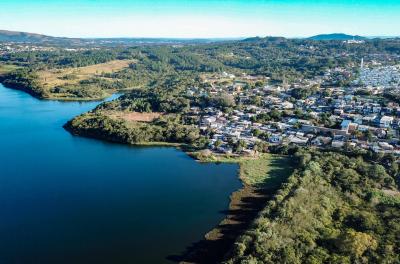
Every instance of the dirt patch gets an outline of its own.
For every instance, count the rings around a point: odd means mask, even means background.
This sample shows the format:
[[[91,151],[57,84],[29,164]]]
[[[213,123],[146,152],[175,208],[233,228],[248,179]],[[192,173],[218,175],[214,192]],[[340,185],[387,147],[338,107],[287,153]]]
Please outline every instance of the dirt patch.
[[[151,122],[156,119],[160,117],[163,113],[155,112],[148,113],[134,112],[119,112],[113,111],[115,112],[108,112],[105,114],[113,118],[122,119],[128,121],[148,122]]]
[[[400,191],[396,190],[384,189],[382,191],[384,194],[396,197],[396,196],[400,196]]]

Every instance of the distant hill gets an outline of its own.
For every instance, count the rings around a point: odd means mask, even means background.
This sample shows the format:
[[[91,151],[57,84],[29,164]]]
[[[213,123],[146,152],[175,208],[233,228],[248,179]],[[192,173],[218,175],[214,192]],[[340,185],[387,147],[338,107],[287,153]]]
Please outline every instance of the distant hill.
[[[322,34],[310,37],[307,39],[316,40],[353,40],[351,39],[358,40],[365,40],[366,38],[361,36],[355,35],[349,35],[342,33],[335,33],[331,34]]]
[[[20,32],[14,31],[0,30],[0,41],[5,42],[51,42],[63,40],[68,40],[68,38],[61,38],[48,36],[34,33]],[[75,39],[71,39],[69,40],[73,40]]]
[[[252,37],[246,38],[241,41],[245,42],[253,42],[262,40],[262,38],[257,36],[258,37]]]
[[[78,38],[56,37],[33,33],[21,32],[4,30],[0,30],[0,42],[30,43],[33,44],[46,44],[66,46],[96,45],[101,46],[130,45],[147,45],[156,44],[160,45],[169,44],[176,44],[174,45],[183,44],[205,43],[227,41],[230,39],[191,39],[169,38]]]
[[[239,41],[246,42],[283,42],[287,40],[286,38],[282,37],[274,37],[269,36],[265,37],[254,37],[246,38]]]
[[[271,42],[283,42],[287,39],[283,37],[253,37],[242,39],[238,38],[226,39],[194,39],[172,38],[95,38],[78,38],[56,37],[41,34],[4,30],[0,30],[0,42],[32,43],[33,44],[44,44],[66,46],[83,46],[87,45],[108,46],[115,46],[124,45],[128,46],[143,45],[182,45],[204,43],[229,41],[233,41],[237,40],[245,42],[261,42],[266,41]],[[364,40],[368,38],[356,35],[354,36],[341,33],[335,33],[331,34],[323,34],[306,38],[312,40]]]

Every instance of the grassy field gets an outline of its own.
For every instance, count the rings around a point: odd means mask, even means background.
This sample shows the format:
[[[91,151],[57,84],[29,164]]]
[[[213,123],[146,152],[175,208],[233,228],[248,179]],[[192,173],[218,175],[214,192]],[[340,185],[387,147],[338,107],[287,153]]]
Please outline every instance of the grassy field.
[[[135,122],[151,122],[156,119],[160,117],[163,113],[154,112],[148,113],[134,112],[114,111],[102,111],[102,114],[114,119],[121,119],[126,121]]]
[[[279,187],[282,182],[292,173],[293,169],[291,165],[290,158],[285,156],[267,154],[263,154],[262,156],[256,159],[252,159],[244,160],[240,162],[240,176],[244,183],[252,186],[259,187],[263,187],[274,188]]]
[[[39,77],[39,83],[45,88],[50,88],[58,86],[78,84],[81,80],[87,80],[94,77],[98,77],[105,73],[110,73],[122,70],[122,69],[127,68],[130,64],[134,62],[133,60],[115,60],[105,63],[98,64],[82,67],[73,68],[57,69],[53,69],[45,70],[37,72]]]
[[[14,65],[0,64],[0,75],[3,74],[5,74],[15,70],[19,67]]]
[[[251,186],[265,188],[263,187],[274,188],[278,187],[292,172],[293,170],[292,164],[289,157],[285,156],[269,154],[261,154],[257,157],[238,156],[230,155],[209,155],[203,156],[199,153],[190,153],[190,155],[202,162],[238,163],[240,166],[240,177],[245,184]]]

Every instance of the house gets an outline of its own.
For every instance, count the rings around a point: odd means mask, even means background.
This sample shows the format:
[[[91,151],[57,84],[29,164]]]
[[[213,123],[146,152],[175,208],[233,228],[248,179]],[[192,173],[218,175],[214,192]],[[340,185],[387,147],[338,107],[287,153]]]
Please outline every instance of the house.
[[[393,117],[389,116],[382,116],[379,123],[380,127],[385,128],[389,128],[391,125],[393,121]]]
[[[332,143],[332,147],[335,148],[340,148],[344,146],[345,142],[341,140],[333,140]]]
[[[373,115],[364,116],[363,119],[363,123],[366,124],[373,123],[376,118],[376,115],[372,114]]]
[[[305,145],[307,144],[309,139],[306,137],[296,136],[292,135],[288,137],[289,144],[290,143],[292,143],[301,145]]]
[[[393,150],[394,147],[388,143],[386,142],[379,142],[378,144],[382,149],[387,150]]]
[[[312,122],[308,120],[299,119],[298,122],[299,123],[303,125],[312,125]]]
[[[212,116],[208,117],[207,117],[203,119],[205,124],[207,125],[211,125],[212,124],[216,121],[216,117]]]
[[[370,127],[366,125],[359,125],[358,127],[358,131],[364,132],[365,131],[370,130]]]
[[[285,100],[282,104],[282,108],[285,109],[293,109],[294,106],[293,103],[286,101]]]
[[[387,134],[386,130],[381,128],[379,128],[375,130],[375,134],[380,138],[385,138]]]
[[[353,122],[359,125],[362,125],[363,120],[361,115],[355,115],[353,118]]]
[[[322,146],[330,144],[332,140],[332,138],[328,137],[319,136],[314,139],[313,139],[311,143],[312,143],[312,145]]]
[[[298,123],[298,119],[296,118],[290,118],[287,122],[288,124],[293,125]]]
[[[334,110],[334,114],[337,115],[339,115],[340,117],[341,113],[342,115],[344,111],[342,110],[344,109],[337,108]]]
[[[371,148],[373,151],[377,153],[382,151],[382,149],[377,145],[373,145]]]
[[[382,108],[379,106],[373,106],[372,111],[374,113],[380,113]]]
[[[350,123],[348,127],[348,133],[351,133],[357,130],[358,124],[354,123]]]
[[[269,137],[269,141],[272,143],[280,143],[282,139],[281,135],[279,134],[273,134]]]
[[[348,132],[350,124],[351,124],[351,120],[343,120],[341,124],[341,130]]]

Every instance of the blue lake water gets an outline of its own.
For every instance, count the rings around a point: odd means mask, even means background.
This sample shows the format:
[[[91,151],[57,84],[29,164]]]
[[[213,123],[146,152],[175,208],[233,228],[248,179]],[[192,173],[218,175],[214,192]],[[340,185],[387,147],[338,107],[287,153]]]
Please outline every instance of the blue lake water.
[[[225,216],[220,212],[228,208],[230,194],[242,186],[237,177],[237,164],[200,164],[177,149],[154,147],[132,147],[72,136],[61,127],[66,121],[79,114],[95,107],[99,102],[62,102],[38,100],[23,92],[5,88],[0,83],[0,264],[85,264],[168,263],[167,256],[181,253],[190,244],[199,240]]]

